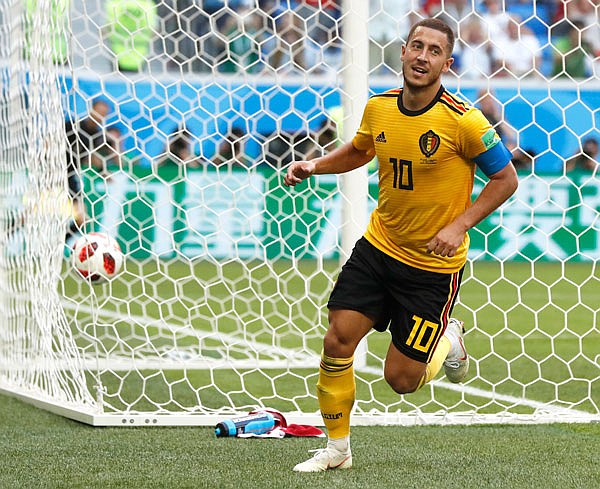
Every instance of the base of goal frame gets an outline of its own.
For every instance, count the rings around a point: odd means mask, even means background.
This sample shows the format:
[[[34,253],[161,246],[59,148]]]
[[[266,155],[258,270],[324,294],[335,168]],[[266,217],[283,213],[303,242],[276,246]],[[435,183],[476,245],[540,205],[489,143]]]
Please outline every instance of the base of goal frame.
[[[471,412],[447,413],[449,412],[423,413],[414,412],[404,413],[353,413],[352,418],[352,426],[398,426],[508,424],[586,423],[600,423],[600,415],[578,411],[572,414],[563,411],[559,414],[552,412],[539,412],[535,414],[518,414],[510,413],[482,414]],[[166,413],[162,414],[146,413],[98,413],[90,409],[78,408],[54,400],[42,399],[30,393],[19,392],[0,387],[0,394],[13,397],[47,411],[92,426],[134,427],[147,426],[214,426],[225,419],[247,414],[247,412],[221,414],[215,413]],[[283,413],[288,423],[305,424],[316,426],[323,426],[322,418],[316,413]]]

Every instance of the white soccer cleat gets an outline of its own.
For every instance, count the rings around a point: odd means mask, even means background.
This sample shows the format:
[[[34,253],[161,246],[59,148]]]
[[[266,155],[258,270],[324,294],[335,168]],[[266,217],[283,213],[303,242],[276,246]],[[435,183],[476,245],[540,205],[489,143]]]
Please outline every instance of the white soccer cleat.
[[[469,358],[463,341],[464,327],[463,322],[453,318],[451,318],[448,323],[445,333],[451,343],[451,348],[444,362],[444,368],[446,376],[451,383],[459,383],[463,381],[468,373],[469,365]]]
[[[297,472],[318,472],[325,471],[329,469],[348,469],[352,467],[352,458],[351,451],[341,452],[333,448],[329,447],[324,449],[310,450],[315,453],[311,458],[304,462],[298,464],[292,469]]]

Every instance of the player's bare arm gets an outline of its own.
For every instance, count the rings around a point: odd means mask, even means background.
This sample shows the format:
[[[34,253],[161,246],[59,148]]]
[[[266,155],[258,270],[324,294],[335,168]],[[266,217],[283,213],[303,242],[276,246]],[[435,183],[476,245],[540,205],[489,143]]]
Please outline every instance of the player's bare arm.
[[[285,186],[294,186],[306,179],[315,174],[333,174],[344,173],[355,169],[365,164],[371,160],[373,155],[370,155],[365,151],[355,148],[351,142],[347,142],[326,155],[315,158],[309,161],[302,161],[294,162],[289,166],[284,179]]]
[[[484,219],[504,203],[516,190],[518,186],[518,178],[513,165],[510,163],[501,170],[490,176],[489,180],[473,204],[454,221],[440,230],[427,246],[427,251],[442,256],[453,256],[463,241],[466,232]]]

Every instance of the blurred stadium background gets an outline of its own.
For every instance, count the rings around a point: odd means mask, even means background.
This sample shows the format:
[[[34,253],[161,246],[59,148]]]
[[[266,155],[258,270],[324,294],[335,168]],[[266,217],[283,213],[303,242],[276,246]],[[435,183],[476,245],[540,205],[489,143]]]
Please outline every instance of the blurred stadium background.
[[[341,33],[336,24],[341,16],[341,2],[328,1],[319,13],[318,2],[274,1],[253,2],[238,0],[227,3],[219,1],[103,2],[95,0],[74,0],[71,7],[73,36],[69,61],[78,78],[78,95],[70,101],[69,112],[76,117],[86,116],[91,98],[103,94],[119,108],[109,119],[121,132],[122,149],[140,158],[141,164],[155,164],[165,150],[166,138],[184,125],[194,137],[193,150],[205,160],[213,159],[221,142],[231,137],[233,131],[242,136],[245,154],[254,162],[275,162],[282,148],[266,144],[282,132],[299,138],[314,137],[329,113],[341,104],[339,90],[335,90],[336,76],[343,63]],[[441,15],[453,25],[459,38],[453,75],[445,83],[475,104],[488,92],[501,109],[502,128],[507,126],[512,145],[535,159],[536,172],[562,172],[564,160],[580,152],[583,139],[598,138],[597,87],[600,45],[597,6],[589,0],[532,2],[491,0],[487,2],[394,0],[369,1],[370,65],[370,85],[373,94],[399,84],[399,47],[411,20],[427,14]],[[581,33],[581,44],[563,48],[564,40],[571,29]],[[138,41],[137,55],[131,56],[121,40],[127,34]],[[521,44],[504,40],[512,23],[518,23]],[[242,87],[247,77],[262,77],[251,94]],[[514,50],[522,51],[524,67],[508,58]],[[220,81],[207,83],[207,76],[225,75],[227,90]],[[225,96],[231,85],[241,91],[234,97]],[[483,33],[470,45],[469,40],[474,30]],[[212,105],[219,112],[219,118],[208,117]],[[569,53],[563,66],[561,50]],[[487,62],[476,62],[471,58],[484,58]],[[276,83],[268,75],[278,75]],[[309,81],[310,89],[300,89]]]

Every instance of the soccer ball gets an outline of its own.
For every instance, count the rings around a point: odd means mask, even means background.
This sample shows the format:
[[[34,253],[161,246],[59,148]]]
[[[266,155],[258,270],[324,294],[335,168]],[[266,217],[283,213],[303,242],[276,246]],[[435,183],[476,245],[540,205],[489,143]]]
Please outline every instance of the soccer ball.
[[[122,267],[124,258],[120,247],[116,240],[105,233],[93,232],[83,235],[78,238],[73,247],[73,265],[77,272],[84,278],[95,283],[99,283],[114,277],[119,273]]]

